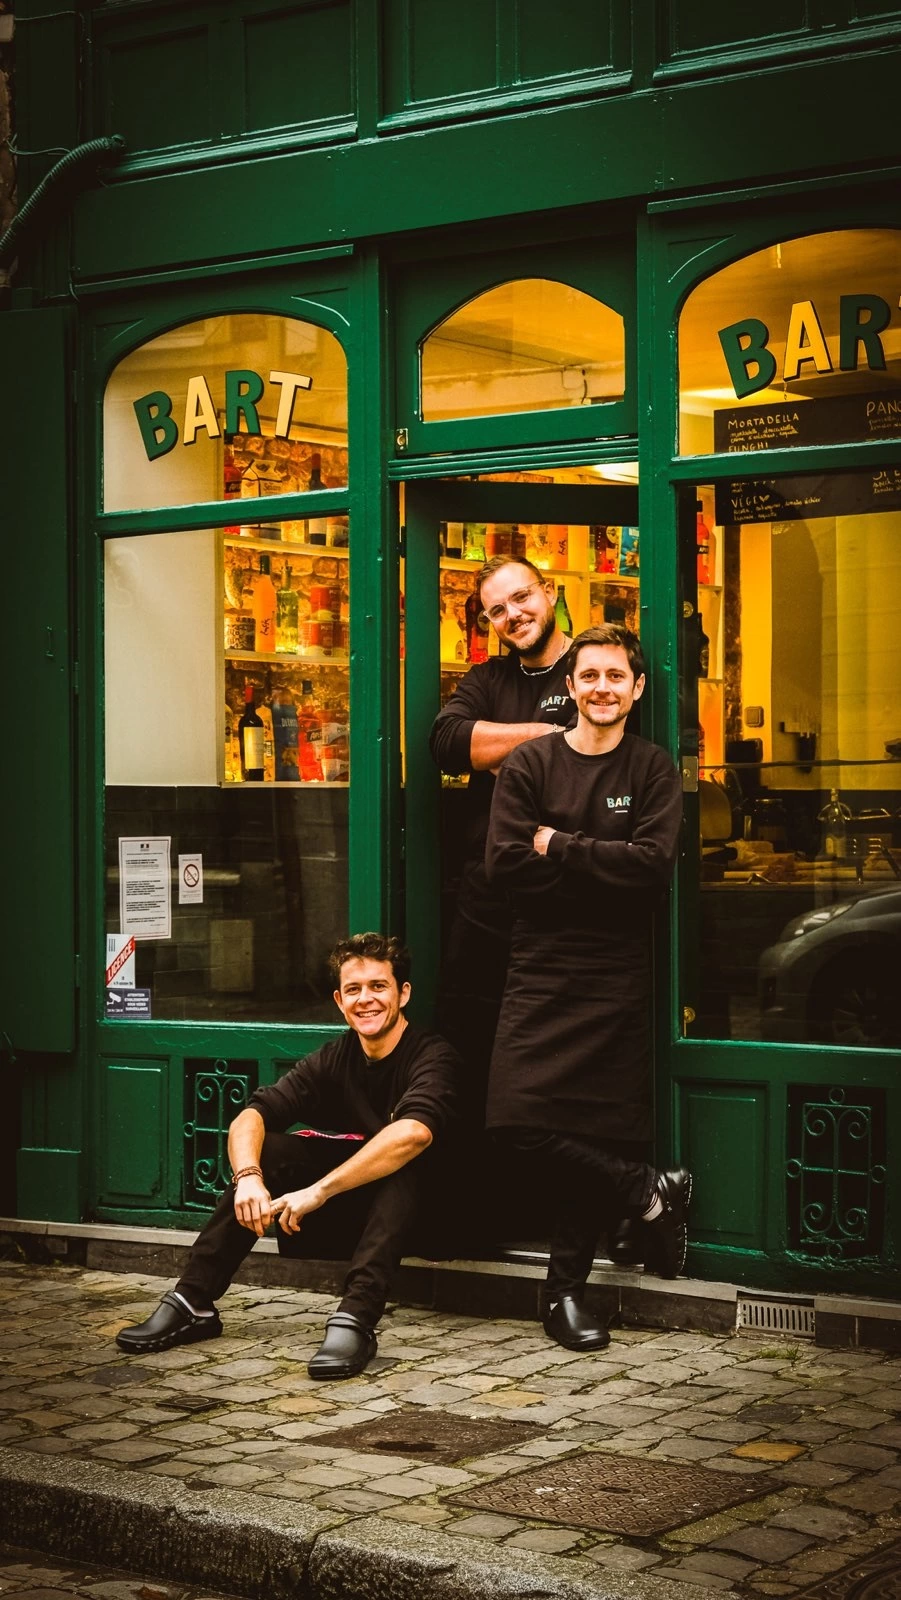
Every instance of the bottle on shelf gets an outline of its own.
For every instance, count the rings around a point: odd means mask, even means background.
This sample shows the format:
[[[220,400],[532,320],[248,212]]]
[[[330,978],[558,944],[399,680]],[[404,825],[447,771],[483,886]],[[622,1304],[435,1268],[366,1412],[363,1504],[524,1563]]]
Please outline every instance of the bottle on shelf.
[[[275,651],[276,616],[277,604],[276,591],[270,577],[270,558],[268,554],[261,554],[259,560],[259,573],[253,581],[252,590],[253,597],[252,608],[254,623],[254,650],[259,653],[270,653]]]
[[[307,521],[307,540],[310,545],[325,545],[327,541],[327,519],[323,517],[313,517]],[[315,451],[311,453],[311,469],[307,488],[310,493],[320,491],[326,487],[321,474],[321,454]]]
[[[599,574],[615,574],[616,569],[617,549],[615,542],[610,536],[610,531],[607,525],[594,525],[592,532],[594,555],[594,571]]]
[[[264,781],[264,730],[263,721],[255,708],[253,684],[246,684],[244,691],[245,707],[238,724],[241,758],[242,778],[244,782]]]
[[[524,528],[515,522],[511,527],[511,553],[515,559],[525,559],[527,554],[527,536]]]
[[[271,709],[264,701],[256,708],[263,725],[263,756],[264,782],[272,782],[275,778],[275,750],[273,717]]]
[[[702,501],[696,500],[697,583],[701,585],[708,586],[715,583],[716,558],[716,537],[712,529],[705,520]]]
[[[486,559],[486,524],[474,523],[464,523],[463,528],[463,559],[483,564]]]
[[[446,527],[445,547],[447,559],[462,559],[463,553],[463,533],[464,525],[460,522],[447,522]]]
[[[481,602],[477,594],[473,593],[467,598],[465,607],[467,660],[474,664],[486,661],[488,657],[488,633],[490,624],[482,621],[482,611]]]
[[[819,814],[818,819],[822,824],[822,853],[827,857],[840,861],[847,853],[847,823],[851,815],[850,809],[840,801],[837,789],[833,787],[830,791],[830,800]]]
[[[571,638],[573,634],[573,625],[566,598],[565,588],[564,584],[557,584],[557,595],[554,610],[555,620],[562,633]]]
[[[275,776],[278,781],[297,781],[299,776],[298,767],[298,726],[296,706],[293,694],[286,687],[273,691],[271,701],[275,754]]]
[[[569,549],[569,532],[568,525],[549,525],[547,530],[550,565],[551,570],[566,570],[568,565]]]
[[[296,711],[298,776],[302,782],[321,782],[323,777],[320,755],[322,740],[322,720],[311,680],[302,680],[301,699]]]
[[[285,561],[281,586],[276,595],[276,633],[275,644],[276,652],[296,655],[298,650],[298,594],[291,586],[291,568],[289,562]]]

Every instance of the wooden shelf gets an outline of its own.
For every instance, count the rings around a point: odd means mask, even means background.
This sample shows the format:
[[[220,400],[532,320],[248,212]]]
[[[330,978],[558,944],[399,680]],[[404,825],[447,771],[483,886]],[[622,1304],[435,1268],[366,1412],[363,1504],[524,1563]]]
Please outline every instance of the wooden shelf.
[[[279,667],[313,666],[346,666],[349,662],[349,655],[345,652],[335,652],[328,656],[320,656],[293,654],[282,652],[258,652],[225,648],[224,653],[226,660],[242,662],[257,662]]]
[[[260,791],[278,789],[349,789],[349,780],[288,780],[254,781],[248,782],[244,780],[230,781],[222,780],[220,787],[231,791],[241,789]]]
[[[314,545],[283,540],[258,540],[237,536],[227,535],[223,541],[226,547],[268,554],[278,553],[282,557],[289,557],[292,553],[300,555],[319,556],[326,555],[341,559],[349,559],[349,548],[345,546],[323,545]],[[462,564],[460,565],[474,565],[474,563]]]

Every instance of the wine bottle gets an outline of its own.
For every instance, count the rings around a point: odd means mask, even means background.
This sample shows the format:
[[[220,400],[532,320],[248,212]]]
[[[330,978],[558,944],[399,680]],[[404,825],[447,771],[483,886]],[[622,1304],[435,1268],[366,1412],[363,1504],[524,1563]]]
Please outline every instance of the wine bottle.
[[[244,782],[258,781],[262,782],[264,778],[264,734],[263,721],[255,709],[253,685],[247,684],[244,689],[245,707],[238,724],[241,756],[242,776]]]
[[[488,659],[488,631],[490,625],[482,621],[481,601],[474,592],[467,599],[465,607],[467,658],[471,663],[481,663]]]
[[[270,558],[268,554],[261,554],[259,560],[259,575],[254,579],[252,608],[254,620],[254,650],[259,653],[270,653],[276,650],[276,622],[277,600],[276,591],[270,577]]]
[[[573,634],[573,624],[567,603],[564,584],[557,584],[557,596],[554,609],[555,620],[562,633],[571,638]]]
[[[277,653],[298,654],[298,594],[291,586],[291,565],[285,561],[282,584],[276,595],[276,624],[275,647]]]
[[[316,517],[308,519],[307,530],[308,543],[312,545],[325,545],[327,541],[327,519],[323,517]],[[307,487],[310,492],[320,491],[326,487],[321,474],[321,455],[314,451],[311,455],[311,468],[309,481]]]
[[[702,501],[696,500],[696,507],[697,578],[697,582],[702,585],[709,585],[711,581],[711,536],[710,531],[704,519]]]

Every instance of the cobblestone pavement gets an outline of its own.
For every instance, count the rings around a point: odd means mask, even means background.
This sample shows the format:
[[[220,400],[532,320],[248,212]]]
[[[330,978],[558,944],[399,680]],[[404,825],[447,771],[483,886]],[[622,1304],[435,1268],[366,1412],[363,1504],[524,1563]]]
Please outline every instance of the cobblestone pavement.
[[[221,1304],[226,1331],[218,1340],[140,1358],[122,1356],[112,1341],[121,1326],[145,1318],[169,1283],[143,1275],[0,1263],[4,1313],[0,1352],[0,1447],[70,1457],[183,1481],[187,1488],[226,1486],[256,1496],[308,1502],[339,1522],[376,1516],[380,1524],[410,1524],[501,1547],[510,1563],[526,1552],[541,1552],[563,1570],[663,1578],[660,1594],[689,1595],[680,1583],[743,1596],[791,1596],[901,1537],[901,1358],[864,1350],[832,1350],[785,1338],[616,1330],[606,1352],[579,1356],[551,1344],[533,1323],[492,1320],[393,1306],[381,1324],[378,1358],[355,1381],[324,1385],[309,1381],[305,1368],[335,1300],[299,1290],[235,1286]],[[586,1450],[704,1466],[724,1473],[767,1473],[773,1490],[739,1506],[655,1537],[631,1538],[464,1508],[452,1500],[461,1490]],[[423,1458],[321,1444],[323,1434],[405,1408],[425,1408],[465,1418],[506,1418],[541,1430],[527,1441],[444,1466]],[[107,1600],[130,1600],[123,1591],[93,1586]],[[35,1578],[32,1593],[55,1587]]]
[[[84,1600],[229,1600],[207,1588],[168,1582],[124,1572],[95,1563],[90,1565],[65,1560],[0,1542],[0,1593],[5,1598],[15,1596],[17,1600],[64,1600],[68,1597]]]

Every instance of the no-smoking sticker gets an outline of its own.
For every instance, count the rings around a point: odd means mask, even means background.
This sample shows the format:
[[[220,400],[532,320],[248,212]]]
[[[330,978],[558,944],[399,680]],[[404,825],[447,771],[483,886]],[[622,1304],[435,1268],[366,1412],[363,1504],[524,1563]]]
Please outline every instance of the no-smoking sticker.
[[[179,854],[178,859],[179,887],[178,900],[180,905],[191,904],[203,903],[203,871],[202,854]]]

